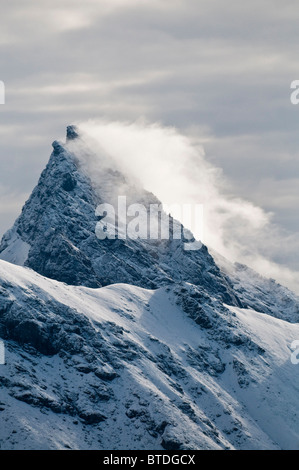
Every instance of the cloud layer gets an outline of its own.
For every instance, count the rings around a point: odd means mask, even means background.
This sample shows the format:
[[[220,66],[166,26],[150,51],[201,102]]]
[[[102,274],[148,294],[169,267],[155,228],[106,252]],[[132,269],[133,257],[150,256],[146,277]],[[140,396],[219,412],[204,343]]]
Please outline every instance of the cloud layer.
[[[283,231],[272,222],[272,214],[249,201],[233,195],[229,184],[221,170],[207,162],[202,147],[194,146],[193,141],[173,128],[165,127],[157,123],[151,124],[143,121],[125,122],[93,121],[78,123],[84,139],[90,147],[97,150],[101,160],[105,157],[105,162],[140,181],[141,185],[153,193],[165,204],[202,204],[204,208],[203,242],[230,260],[247,264],[265,276],[274,278],[298,292],[298,272],[282,264],[288,253],[294,256],[299,246],[298,239]],[[96,174],[94,163],[92,173]],[[99,180],[100,189],[103,183]]]

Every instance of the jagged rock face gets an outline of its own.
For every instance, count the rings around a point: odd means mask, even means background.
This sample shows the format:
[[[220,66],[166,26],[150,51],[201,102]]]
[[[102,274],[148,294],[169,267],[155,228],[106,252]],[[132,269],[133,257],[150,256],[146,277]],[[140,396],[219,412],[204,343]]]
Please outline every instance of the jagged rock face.
[[[98,203],[109,202],[109,191],[107,197],[107,187],[121,188],[134,195],[134,202],[146,204],[160,203],[153,194],[139,188],[131,188],[123,175],[108,168],[102,172],[103,190],[95,189],[88,175],[82,171],[75,147],[71,148],[54,141],[53,151],[48,164],[31,196],[24,207],[12,230],[5,234],[0,247],[0,258],[15,262],[4,254],[9,251],[12,241],[17,239],[28,246],[24,264],[42,275],[73,285],[82,285],[90,287],[98,287],[123,282],[147,288],[156,288],[163,285],[184,281],[201,286],[211,294],[218,296],[225,302],[235,305],[240,304],[225,275],[221,274],[205,246],[196,251],[184,251],[183,240],[164,240],[160,241],[120,239],[110,240],[98,240],[95,234],[95,229],[98,219],[94,213]],[[79,140],[77,131],[73,126],[69,126],[67,132],[67,142],[72,144]],[[82,153],[82,141],[79,149]]]

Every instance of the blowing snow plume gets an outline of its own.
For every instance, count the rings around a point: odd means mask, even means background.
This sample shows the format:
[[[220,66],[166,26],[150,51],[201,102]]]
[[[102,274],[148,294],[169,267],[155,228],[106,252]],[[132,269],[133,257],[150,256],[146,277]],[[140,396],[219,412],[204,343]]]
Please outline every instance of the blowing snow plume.
[[[275,262],[276,254],[287,244],[289,250],[291,237],[271,222],[272,214],[248,201],[232,195],[225,177],[220,169],[213,166],[206,160],[203,148],[195,147],[190,139],[180,133],[174,128],[138,121],[133,123],[90,120],[78,124],[80,133],[91,148],[97,148],[97,154],[101,156],[102,164],[108,164],[107,156],[109,156],[109,166],[114,161],[115,168],[137,181],[146,189],[153,192],[165,205],[200,204],[204,207],[203,232],[193,234],[209,247],[232,261],[246,264],[267,277],[273,277],[298,293],[298,273],[285,266]],[[98,164],[91,158],[88,162],[82,153],[82,165],[87,167],[95,185],[97,181],[97,173],[95,169]]]

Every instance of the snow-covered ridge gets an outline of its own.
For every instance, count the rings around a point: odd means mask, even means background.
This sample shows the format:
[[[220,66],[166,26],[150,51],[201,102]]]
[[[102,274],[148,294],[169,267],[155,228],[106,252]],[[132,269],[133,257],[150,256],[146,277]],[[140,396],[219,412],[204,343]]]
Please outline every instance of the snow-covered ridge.
[[[255,312],[234,307],[228,309],[215,300],[211,310],[206,302],[203,309],[212,326],[193,319],[188,308],[191,295],[196,299],[190,285],[149,290],[122,284],[96,289],[69,286],[43,277],[31,270],[1,261],[0,266],[0,331],[6,347],[6,365],[0,367],[1,448],[71,449],[219,449],[228,448],[247,449],[296,448],[299,436],[296,420],[299,401],[296,391],[299,385],[295,367],[290,360],[290,343],[299,336],[299,326]]]
[[[28,254],[30,249],[30,245],[21,238],[16,231],[14,226],[12,229],[7,232],[3,238],[2,245],[3,249],[1,253],[1,259],[12,263],[17,265],[24,266],[24,265],[28,258]]]
[[[181,240],[98,240],[95,234],[97,204],[113,202],[118,190],[146,205],[157,201],[155,196],[139,187],[109,165],[109,160],[104,154],[94,180],[80,157],[95,159],[92,150],[87,148],[74,127],[67,129],[67,143],[54,142],[50,160],[12,229],[5,234],[0,245],[0,339],[5,342],[6,364],[0,366],[0,439],[1,449],[297,449],[299,436],[297,421],[299,376],[295,365],[290,361],[292,341],[299,339],[299,300],[297,296],[274,281],[263,278],[245,266],[231,263],[204,247],[196,251],[185,251]]]
[[[299,317],[299,297],[287,288],[282,286],[273,279],[268,279],[262,276],[249,267],[239,263],[232,263],[214,251],[211,251],[212,255],[217,265],[225,275],[229,278],[235,292],[242,303],[243,307],[249,307],[257,311],[263,312],[278,318],[292,322],[298,323]]]

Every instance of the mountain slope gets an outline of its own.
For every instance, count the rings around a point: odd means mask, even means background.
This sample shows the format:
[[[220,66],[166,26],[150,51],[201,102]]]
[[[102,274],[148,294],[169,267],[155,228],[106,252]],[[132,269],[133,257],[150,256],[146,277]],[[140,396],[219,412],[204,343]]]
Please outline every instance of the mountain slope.
[[[157,198],[119,171],[106,155],[95,153],[88,147],[74,126],[69,126],[65,145],[54,141],[52,155],[37,185],[11,230],[4,235],[0,247],[0,337],[5,342],[6,364],[0,366],[0,444],[2,449],[289,449],[298,449],[299,433],[297,414],[299,402],[296,366],[290,360],[292,341],[299,337],[299,300],[296,295],[274,282],[263,278],[247,267],[231,263],[203,246],[198,250],[185,250],[185,240],[116,239],[99,240],[95,233],[97,224],[96,207],[102,203],[116,204],[118,195],[126,195],[128,203],[159,204]]]
[[[141,203],[147,206],[159,203],[156,197],[130,181],[117,170],[112,169],[113,163],[104,155],[94,155],[78,135],[74,127],[69,125],[66,144],[53,143],[54,150],[38,184],[23,209],[13,228],[4,235],[0,247],[0,259],[29,267],[43,275],[73,285],[82,285],[90,287],[98,287],[119,282],[124,282],[146,288],[155,288],[182,280],[203,286],[211,293],[216,294],[223,300],[233,305],[240,305],[226,277],[222,274],[205,247],[195,251],[185,251],[183,240],[134,240],[128,239],[100,240],[96,237],[95,230],[98,219],[95,213],[97,205],[106,202],[114,204],[118,195],[126,195],[129,203]],[[96,186],[91,179],[91,172],[86,171],[87,160],[95,160],[98,179]]]
[[[262,276],[249,267],[239,263],[233,263],[223,257],[218,252],[210,251],[217,265],[225,276],[229,278],[231,284],[236,294],[241,301],[244,308],[248,307],[260,312],[266,313],[277,318],[296,323],[299,319],[299,297],[293,292],[278,283],[273,279],[268,279]]]
[[[213,449],[234,448],[241,449],[298,448],[299,432],[296,418],[299,402],[297,391],[299,384],[298,374],[294,374],[295,366],[290,361],[290,342],[299,336],[299,326],[259,313],[234,307],[229,309],[216,300],[202,307],[207,323],[194,318],[188,307],[191,294],[195,300],[195,287],[188,284],[152,290],[121,284],[95,289],[69,286],[43,277],[27,268],[15,266],[2,261],[0,265],[1,291],[0,295],[1,333],[6,345],[6,365],[0,366],[1,448],[71,449]]]

